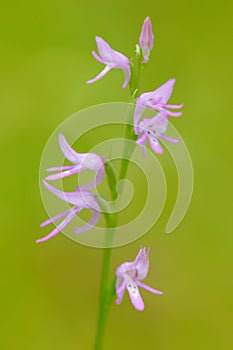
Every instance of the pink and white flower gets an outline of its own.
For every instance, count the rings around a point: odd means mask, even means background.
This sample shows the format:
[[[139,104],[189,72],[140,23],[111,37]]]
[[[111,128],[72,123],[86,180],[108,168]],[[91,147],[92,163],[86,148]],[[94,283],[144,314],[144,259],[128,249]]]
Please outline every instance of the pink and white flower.
[[[47,189],[53,193],[56,196],[64,201],[73,205],[73,207],[47,220],[40,225],[42,227],[46,226],[51,223],[53,223],[58,220],[65,217],[65,219],[50,233],[46,236],[36,241],[37,243],[46,241],[53,237],[63,230],[75,217],[83,209],[90,209],[92,212],[92,217],[89,222],[85,225],[81,227],[74,230],[74,233],[77,234],[84,232],[90,229],[97,224],[99,220],[101,212],[100,211],[100,207],[95,197],[92,193],[88,191],[64,192],[57,189],[52,186],[43,180],[43,182]]]
[[[159,154],[163,153],[163,150],[158,140],[159,138],[168,141],[172,143],[179,143],[179,140],[171,138],[167,136],[163,135],[166,131],[168,126],[168,118],[164,113],[160,112],[153,118],[145,118],[139,123],[138,128],[138,139],[136,143],[141,145],[143,151],[143,155],[145,155],[146,151],[146,141],[148,140],[151,148],[154,152]]]
[[[151,92],[144,93],[137,98],[134,114],[134,126],[135,134],[138,134],[138,126],[139,120],[145,109],[147,108],[161,112],[165,115],[169,116],[178,117],[183,114],[180,112],[173,112],[168,109],[179,109],[183,107],[183,104],[177,105],[171,105],[167,103],[172,93],[175,82],[175,79],[171,79],[157,89]]]
[[[99,57],[93,50],[92,53],[93,57],[98,61],[103,64],[106,65],[99,75],[92,79],[87,81],[88,84],[92,83],[100,79],[104,76],[113,68],[118,69],[122,69],[124,73],[125,78],[124,83],[122,87],[125,88],[129,82],[131,73],[130,72],[130,62],[128,58],[121,53],[112,49],[107,43],[105,40],[100,37],[96,36],[96,42],[98,49],[99,53]]]
[[[137,256],[133,262],[126,262],[122,264],[117,268],[116,273],[117,278],[116,283],[116,291],[117,297],[116,304],[120,304],[123,298],[126,289],[128,290],[129,296],[132,303],[136,310],[140,311],[144,311],[144,303],[141,297],[138,287],[140,287],[152,293],[161,295],[163,292],[153,289],[140,281],[145,279],[148,273],[149,269],[149,260],[148,255],[150,249],[141,248]]]
[[[59,134],[59,143],[62,153],[64,154],[65,158],[69,160],[74,165],[56,167],[48,168],[47,171],[50,172],[54,172],[58,171],[57,173],[46,176],[46,180],[58,180],[81,172],[87,169],[91,170],[96,172],[96,178],[90,183],[86,185],[79,187],[83,190],[89,189],[98,185],[103,179],[105,172],[104,164],[104,160],[98,155],[94,153],[78,153],[72,149],[62,134]]]

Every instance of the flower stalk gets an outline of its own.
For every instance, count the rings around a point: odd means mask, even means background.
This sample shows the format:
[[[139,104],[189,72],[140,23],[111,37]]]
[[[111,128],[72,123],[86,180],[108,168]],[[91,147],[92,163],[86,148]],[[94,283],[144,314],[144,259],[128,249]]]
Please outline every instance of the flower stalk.
[[[110,214],[106,213],[105,215],[107,226],[105,240],[105,247],[103,251],[101,280],[100,287],[100,303],[98,317],[98,322],[94,350],[101,350],[102,348],[104,332],[104,328],[108,312],[116,294],[116,290],[115,286],[116,282],[116,276],[110,284],[109,279],[112,249],[111,247],[118,217],[117,212],[114,212]],[[131,140],[135,141],[136,139],[134,132],[133,122],[136,97],[138,91],[139,77],[142,65],[140,61],[142,55],[138,55],[135,63],[137,63],[131,71],[131,78],[129,84],[132,103],[130,107],[125,133],[125,140],[126,140],[123,152],[118,180],[119,181],[125,178],[127,173],[129,162],[135,148],[136,144],[135,142],[128,143],[127,140]],[[105,162],[105,170],[108,180],[112,200],[116,200],[118,195],[116,189],[117,179],[111,162]],[[123,185],[120,189],[121,194],[123,191]]]
[[[94,350],[102,350],[104,332],[104,328],[106,321],[107,315],[115,293],[115,284],[114,289],[109,287],[109,278],[111,262],[111,256],[112,250],[111,246],[114,232],[116,228],[108,227],[106,229],[106,236],[105,243],[106,247],[103,251],[102,266],[101,278],[100,287],[100,300],[98,318],[97,328],[96,335]],[[114,225],[114,223],[109,220],[108,225]]]
[[[47,220],[41,224],[42,227],[62,219],[59,225],[46,236],[37,240],[37,242],[44,242],[61,232],[83,209],[91,210],[92,216],[86,225],[74,229],[73,234],[79,234],[85,232],[97,224],[101,214],[104,214],[106,222],[106,229],[103,253],[100,287],[98,319],[94,350],[103,350],[104,330],[108,313],[114,298],[116,299],[116,304],[120,304],[127,289],[131,301],[136,310],[141,311],[145,308],[138,286],[154,294],[164,294],[160,291],[156,290],[142,282],[147,276],[149,269],[149,249],[141,248],[135,260],[131,262],[125,262],[117,268],[115,277],[110,281],[110,274],[112,247],[115,231],[117,227],[118,217],[117,205],[118,201],[117,183],[126,178],[130,160],[137,143],[141,146],[145,155],[146,143],[148,141],[152,150],[160,155],[163,151],[158,139],[165,140],[174,143],[180,142],[163,134],[168,130],[168,117],[178,117],[182,115],[181,109],[184,104],[168,104],[176,79],[171,79],[155,90],[139,95],[140,90],[141,74],[149,58],[154,42],[151,20],[148,16],[144,21],[139,40],[135,50],[135,57],[130,60],[123,54],[115,50],[101,37],[96,37],[98,53],[92,52],[93,57],[104,66],[103,70],[94,78],[87,81],[88,85],[101,79],[112,69],[121,69],[124,74],[123,88],[129,86],[131,101],[125,127],[125,140],[119,173],[117,175],[111,160],[93,153],[78,153],[70,145],[62,134],[58,135],[59,144],[61,151],[70,164],[63,166],[54,166],[46,170],[50,173],[43,182],[45,187],[58,198],[69,205],[69,209]],[[65,192],[50,185],[47,181],[57,181],[87,170],[95,171],[95,180],[83,186],[79,186],[72,192]],[[110,200],[106,199],[100,195],[93,194],[91,190],[102,182],[106,175],[110,192]],[[156,112],[153,118],[141,118],[147,107]],[[124,183],[121,183],[120,195],[122,195]]]

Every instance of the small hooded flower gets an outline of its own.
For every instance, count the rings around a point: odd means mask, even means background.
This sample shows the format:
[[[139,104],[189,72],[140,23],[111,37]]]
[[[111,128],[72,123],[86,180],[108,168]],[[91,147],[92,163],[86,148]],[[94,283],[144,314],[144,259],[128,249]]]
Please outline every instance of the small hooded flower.
[[[98,56],[93,50],[92,53],[93,57],[98,61],[106,66],[101,72],[101,73],[94,78],[90,80],[87,81],[88,84],[92,83],[100,79],[108,73],[112,68],[121,69],[123,70],[125,78],[124,83],[122,87],[125,88],[129,82],[131,73],[130,72],[130,63],[128,58],[119,52],[112,49],[102,38],[97,36],[96,38],[96,42],[100,56]]]
[[[141,121],[138,126],[139,135],[138,139],[135,143],[142,145],[143,155],[145,155],[146,147],[146,140],[148,140],[150,144],[151,148],[154,152],[159,154],[163,153],[163,151],[159,141],[158,142],[158,138],[168,141],[172,143],[179,143],[179,140],[168,137],[164,135],[162,135],[166,132],[168,125],[168,120],[167,116],[160,112],[153,118],[146,118]]]
[[[85,225],[81,227],[74,230],[74,233],[77,234],[84,232],[90,229],[98,223],[100,216],[100,208],[98,203],[95,197],[92,193],[87,191],[67,192],[63,192],[57,189],[50,185],[45,181],[43,180],[45,187],[55,195],[64,201],[73,205],[73,207],[49,219],[41,224],[40,226],[43,227],[60,219],[65,217],[65,219],[50,233],[46,236],[36,241],[37,243],[46,241],[56,235],[64,229],[79,213],[84,208],[92,210],[92,217],[89,222]]]
[[[144,59],[143,63],[147,62],[149,59],[150,51],[152,50],[154,43],[154,36],[152,30],[152,26],[151,22],[150,17],[147,17],[144,21],[141,32],[139,41],[142,52]]]
[[[152,293],[157,294],[163,294],[163,292],[153,289],[140,281],[145,279],[148,273],[149,267],[149,260],[148,255],[150,249],[141,248],[136,258],[133,262],[126,262],[122,264],[117,268],[116,273],[117,278],[116,283],[116,291],[117,297],[116,304],[120,304],[124,295],[125,290],[127,289],[129,294],[130,299],[133,305],[136,309],[140,311],[144,310],[144,303],[141,297],[138,287],[143,288]]]
[[[75,165],[66,166],[54,167],[47,169],[48,172],[53,172],[58,171],[58,173],[47,176],[45,180],[58,180],[78,173],[84,170],[88,169],[96,172],[96,176],[95,180],[88,184],[80,187],[83,189],[89,189],[98,185],[103,179],[105,173],[104,162],[102,158],[98,155],[93,153],[78,153],[73,150],[68,143],[63,135],[59,133],[59,143],[61,150],[64,155],[70,162]]]
[[[177,105],[171,105],[167,103],[172,93],[175,82],[175,79],[171,79],[157,89],[151,92],[144,93],[137,98],[134,114],[134,124],[135,134],[138,134],[138,123],[141,116],[145,109],[148,108],[155,110],[159,112],[164,112],[168,116],[178,117],[183,114],[180,112],[172,112],[167,109],[179,109],[183,107],[183,104]]]

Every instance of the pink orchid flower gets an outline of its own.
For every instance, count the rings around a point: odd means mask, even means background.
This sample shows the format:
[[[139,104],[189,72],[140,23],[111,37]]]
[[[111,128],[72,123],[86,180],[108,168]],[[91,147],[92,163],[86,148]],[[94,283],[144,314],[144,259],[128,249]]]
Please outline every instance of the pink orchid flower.
[[[47,171],[50,172],[58,171],[58,173],[47,176],[45,180],[58,180],[78,173],[87,169],[91,170],[96,172],[96,178],[90,183],[79,188],[85,189],[89,189],[98,185],[103,179],[105,173],[104,162],[102,158],[98,155],[93,153],[78,153],[73,150],[68,143],[63,135],[59,133],[59,143],[61,150],[64,155],[70,162],[75,164],[70,166],[64,166],[48,168]]]
[[[84,208],[92,210],[92,217],[89,222],[85,225],[81,227],[74,230],[74,233],[77,234],[84,232],[90,229],[98,223],[100,216],[100,208],[98,203],[95,197],[92,193],[87,191],[67,192],[63,192],[57,189],[50,185],[46,181],[42,180],[47,189],[59,198],[73,205],[73,207],[47,220],[40,225],[42,227],[54,222],[61,218],[66,217],[53,231],[46,236],[36,241],[37,243],[46,241],[53,237],[63,230],[79,213]]]
[[[116,273],[117,278],[116,285],[116,291],[117,297],[116,304],[120,304],[123,298],[125,290],[127,289],[129,294],[130,299],[134,307],[139,311],[144,310],[144,303],[141,297],[138,287],[143,288],[152,293],[161,295],[163,292],[153,289],[140,281],[145,279],[148,273],[149,267],[149,260],[148,255],[150,249],[141,248],[137,256],[133,262],[126,262],[122,264],[117,268]]]
[[[151,49],[152,50],[154,43],[154,36],[152,30],[152,26],[151,22],[150,17],[147,17],[144,21],[141,32],[139,41],[142,52],[144,59],[143,63],[144,63],[148,62],[150,53]]]
[[[88,84],[92,83],[100,79],[108,73],[112,68],[121,69],[123,70],[125,77],[124,83],[122,87],[125,88],[129,82],[131,73],[130,72],[130,63],[128,58],[119,52],[112,49],[102,38],[97,36],[96,38],[96,42],[100,56],[98,56],[93,50],[92,53],[93,57],[98,61],[106,66],[101,72],[101,73],[94,78],[90,80],[87,81]]]
[[[134,114],[134,124],[135,134],[138,134],[138,123],[141,116],[145,109],[148,108],[159,111],[159,112],[163,112],[168,116],[178,117],[183,114],[180,112],[172,112],[168,110],[168,108],[173,109],[179,109],[183,107],[183,104],[177,105],[171,105],[167,103],[172,93],[175,82],[175,79],[171,79],[157,89],[151,92],[144,93],[137,98]]]
[[[164,152],[158,140],[158,138],[168,141],[172,143],[179,143],[179,140],[168,137],[164,135],[162,135],[166,132],[168,125],[168,119],[167,115],[160,112],[153,118],[146,118],[141,121],[138,126],[139,133],[139,137],[136,143],[141,145],[142,146],[143,154],[145,157],[146,147],[146,140],[148,140],[152,150],[156,153],[160,154]]]

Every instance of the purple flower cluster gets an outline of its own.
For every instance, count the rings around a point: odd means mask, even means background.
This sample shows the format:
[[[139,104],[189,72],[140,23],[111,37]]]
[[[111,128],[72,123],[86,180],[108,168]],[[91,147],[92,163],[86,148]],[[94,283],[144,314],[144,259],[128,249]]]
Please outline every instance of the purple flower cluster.
[[[165,140],[174,143],[178,143],[180,141],[164,135],[168,127],[168,116],[178,117],[183,114],[180,112],[173,112],[168,109],[179,109],[183,107],[183,104],[175,105],[168,104],[168,101],[172,93],[175,82],[175,79],[171,79],[155,90],[151,92],[144,93],[139,96],[136,101],[136,105],[134,115],[134,129],[135,133],[138,137],[136,143],[141,145],[144,155],[146,148],[146,141],[148,140],[151,148],[154,152],[160,154],[164,152],[160,144],[159,139]],[[100,57],[93,51],[92,53],[95,59],[106,66],[99,75],[92,79],[87,81],[88,84],[95,82],[100,79],[105,75],[113,68],[122,69],[124,73],[125,77],[123,88],[125,88],[129,82],[131,76],[130,61],[126,56],[119,52],[114,50],[100,37],[96,37],[96,42]],[[148,62],[150,54],[154,44],[154,38],[151,21],[148,16],[144,21],[139,40],[139,46],[141,50],[143,58],[142,63],[144,64]],[[140,119],[146,107],[157,112],[157,114],[151,119],[148,118]]]
[[[119,69],[123,71],[124,75],[124,82],[122,87],[125,88],[129,84],[132,97],[134,102],[136,101],[133,115],[134,123],[134,132],[137,137],[136,143],[142,147],[143,154],[145,154],[147,141],[154,152],[158,154],[164,153],[159,140],[164,140],[173,143],[177,143],[180,141],[164,135],[168,129],[169,117],[179,117],[183,114],[180,110],[184,104],[168,104],[175,84],[175,79],[171,79],[158,88],[153,91],[144,93],[138,96],[139,76],[137,68],[145,64],[149,61],[150,53],[154,45],[154,38],[151,21],[149,17],[144,20],[139,39],[139,44],[136,45],[136,66],[134,61],[131,62],[125,55],[111,48],[109,44],[102,38],[97,35],[96,42],[98,53],[92,51],[93,57],[104,66],[103,70],[94,78],[87,81],[88,85],[103,78],[111,69]],[[42,227],[61,219],[59,225],[43,238],[37,240],[37,242],[44,242],[58,234],[79,214],[82,209],[88,209],[93,213],[90,221],[81,227],[74,229],[74,234],[79,234],[88,230],[98,223],[101,212],[101,208],[97,196],[93,194],[90,190],[101,183],[105,175],[105,163],[102,157],[93,153],[77,153],[67,142],[64,135],[60,134],[58,138],[61,151],[65,157],[71,164],[70,165],[53,167],[46,169],[49,174],[43,182],[45,187],[57,197],[70,205],[69,209],[47,220],[40,225]],[[137,256],[133,262],[126,262],[120,265],[116,271],[116,292],[117,298],[116,303],[120,305],[126,289],[128,291],[130,299],[134,307],[141,312],[144,308],[144,304],[139,291],[139,287],[155,294],[164,294],[140,282],[146,278],[149,270],[149,249],[141,248]],[[95,180],[83,186],[78,186],[74,192],[64,192],[50,185],[47,181],[54,181],[62,179],[87,170],[88,169],[94,171],[96,175]],[[143,118],[143,113],[147,108],[154,111],[155,115],[151,118]]]

